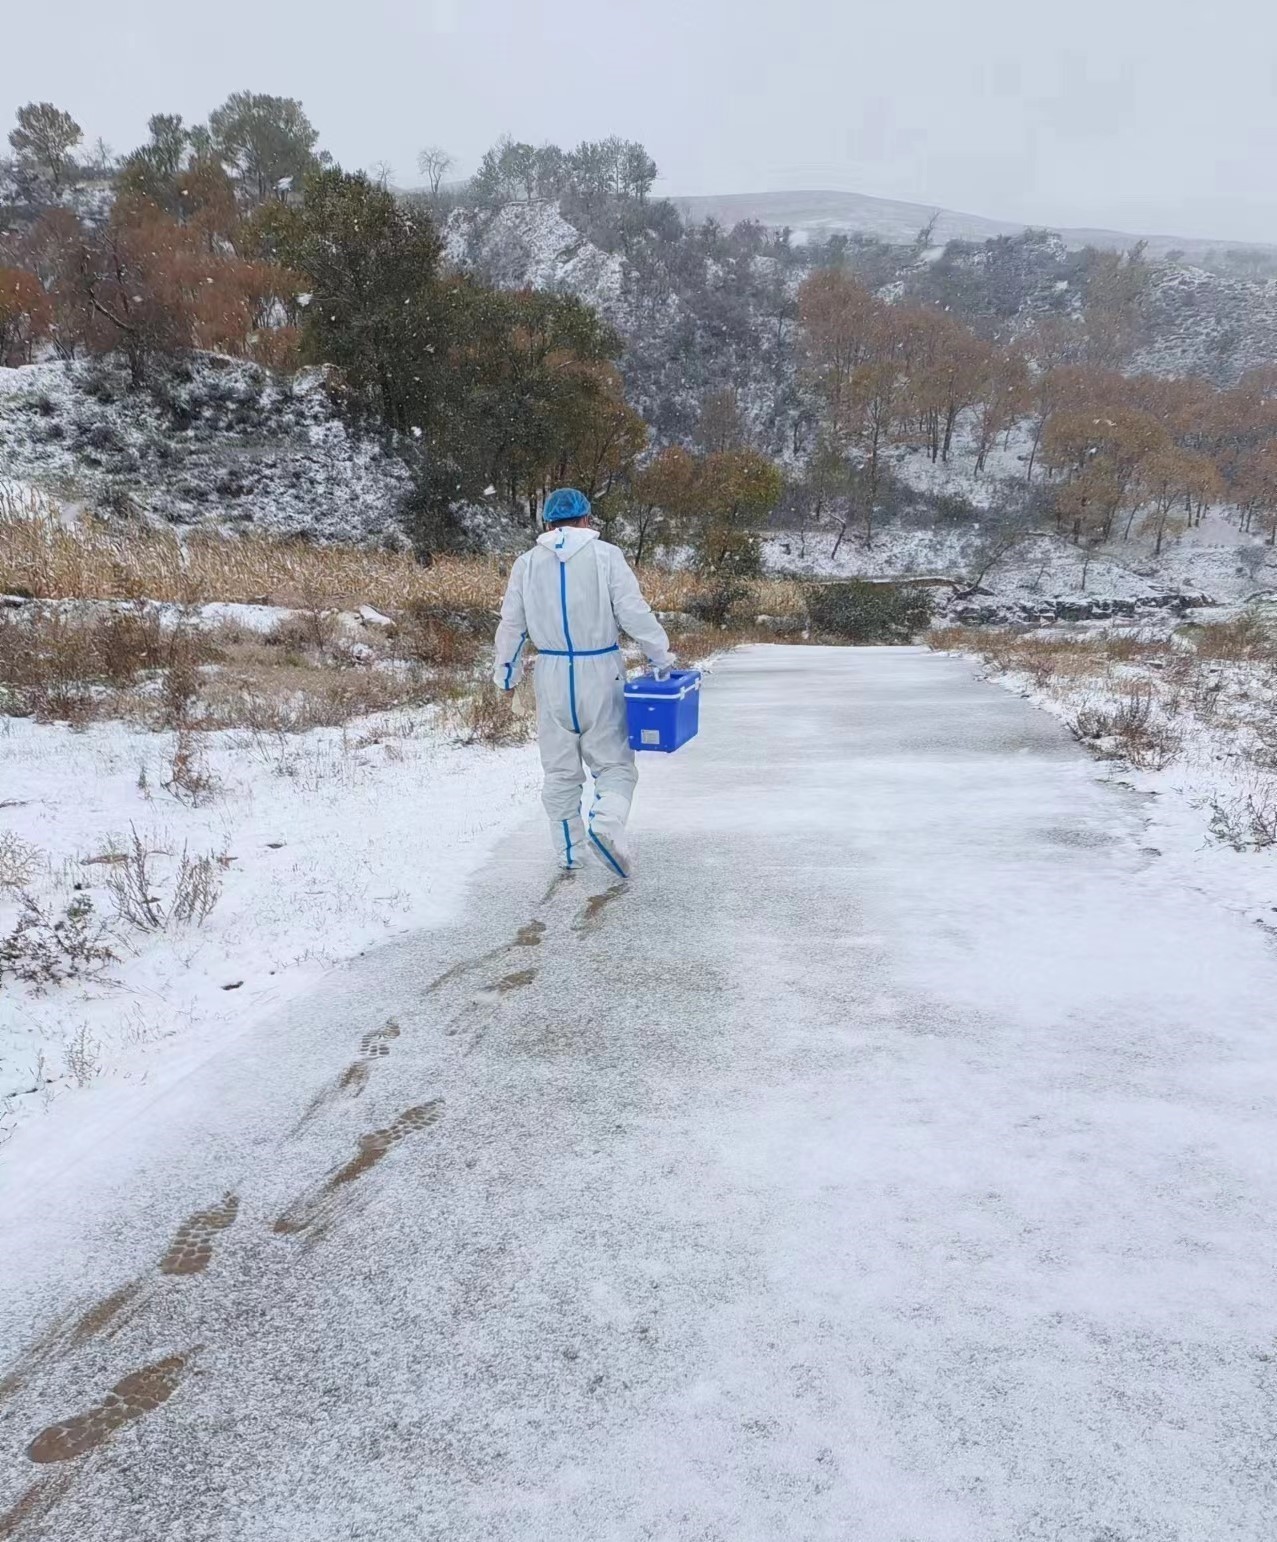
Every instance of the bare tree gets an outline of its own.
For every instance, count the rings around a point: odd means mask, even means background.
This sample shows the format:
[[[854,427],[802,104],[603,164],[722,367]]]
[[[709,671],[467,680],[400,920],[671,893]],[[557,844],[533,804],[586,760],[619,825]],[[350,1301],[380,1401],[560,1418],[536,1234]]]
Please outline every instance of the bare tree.
[[[930,249],[934,243],[935,233],[940,217],[940,210],[933,212],[916,234],[914,240],[914,250],[920,255]]]
[[[429,146],[418,152],[417,163],[419,172],[426,177],[431,198],[437,198],[444,179],[455,165],[454,157],[439,146]]]
[[[393,168],[388,161],[382,159],[373,163],[369,170],[369,177],[375,184],[383,189],[387,189],[393,178]]]
[[[973,552],[966,581],[955,589],[955,599],[962,600],[970,598],[980,592],[986,578],[1009,556],[1028,541],[1040,538],[1043,532],[1029,530],[1013,530],[989,535]]]
[[[117,159],[114,149],[100,135],[95,141],[89,153],[87,169],[98,175],[107,175],[115,168]]]

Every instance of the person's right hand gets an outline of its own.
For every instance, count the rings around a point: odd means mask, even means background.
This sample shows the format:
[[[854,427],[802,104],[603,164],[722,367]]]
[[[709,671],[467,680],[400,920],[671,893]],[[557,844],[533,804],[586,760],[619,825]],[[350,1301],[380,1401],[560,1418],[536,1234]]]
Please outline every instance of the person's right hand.
[[[677,661],[672,656],[668,661],[662,664],[654,666],[653,673],[654,678],[658,681],[664,681],[669,677]]]

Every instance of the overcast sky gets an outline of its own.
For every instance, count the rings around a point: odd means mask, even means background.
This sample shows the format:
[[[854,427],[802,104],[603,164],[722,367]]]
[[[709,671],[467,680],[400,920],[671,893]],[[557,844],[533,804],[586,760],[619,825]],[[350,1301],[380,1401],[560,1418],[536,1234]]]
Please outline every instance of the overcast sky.
[[[226,0],[187,9],[166,0],[49,0],[11,8],[4,25],[6,116],[27,99],[52,99],[120,151],[139,143],[152,110],[200,118],[234,89],[298,96],[338,161],[349,167],[389,161],[400,184],[412,182],[417,148],[438,141],[456,154],[464,172],[499,134],[565,144],[614,132],[646,142],[662,170],[658,190],[670,195],[814,188],[847,189],[1030,223],[1107,226],[1180,235],[1277,242],[1277,5],[1271,0],[822,0],[319,0]]]

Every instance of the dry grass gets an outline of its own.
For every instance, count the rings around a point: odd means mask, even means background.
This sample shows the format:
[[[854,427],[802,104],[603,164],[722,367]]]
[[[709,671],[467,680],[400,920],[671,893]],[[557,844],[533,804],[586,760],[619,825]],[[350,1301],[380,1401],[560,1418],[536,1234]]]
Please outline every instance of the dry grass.
[[[1185,627],[1182,634],[1198,658],[1222,662],[1257,662],[1277,666],[1277,633],[1257,615],[1247,613],[1228,621],[1196,624]]]
[[[1179,670],[1193,662],[1193,652],[1177,645],[1175,640],[1134,630],[1065,635],[1028,631],[953,627],[932,629],[927,638],[930,647],[939,651],[962,651],[975,653],[999,670],[1027,674],[1035,685],[1106,678],[1126,666]]]
[[[300,733],[317,728],[333,728],[376,713],[429,704],[456,694],[454,685],[418,667],[344,669],[317,661],[284,658],[274,665],[269,659],[243,659],[210,675],[202,688],[199,726],[204,729],[246,728],[257,733]]]
[[[497,612],[510,559],[442,556],[425,568],[410,555],[346,546],[319,546],[250,535],[227,537],[196,531],[181,537],[165,529],[136,526],[125,530],[101,524],[68,525],[36,506],[0,506],[0,591],[46,599],[154,600],[189,605],[213,602],[269,603],[319,614],[369,604],[392,615],[415,609],[444,615]],[[645,593],[657,610],[687,612],[704,596],[712,585],[695,574],[648,568],[641,571]],[[737,613],[797,616],[804,611],[803,585],[790,580],[754,580]]]
[[[1102,705],[1084,705],[1069,717],[1068,724],[1075,736],[1107,757],[1124,759],[1139,769],[1161,770],[1172,762],[1182,749],[1183,736],[1166,718],[1163,703],[1151,682],[1136,680],[1121,683],[1114,696]]]
[[[8,714],[77,721],[114,712],[120,695],[132,695],[143,681],[152,676],[164,683],[156,708],[157,721],[171,725],[183,720],[183,698],[192,695],[199,667],[217,656],[216,640],[209,634],[194,633],[181,628],[165,630],[154,608],[98,608],[76,611],[56,606],[25,606],[20,609],[0,611],[0,707]]]
[[[41,866],[42,858],[38,849],[11,831],[0,832],[0,890],[19,891],[27,887]]]
[[[376,637],[364,642],[334,634],[326,650],[315,647],[305,618],[287,622],[266,637],[228,624],[216,628],[164,627],[155,608],[116,610],[104,605],[77,609],[33,604],[0,612],[0,711],[78,726],[95,719],[124,718],[150,728],[176,730],[177,740],[165,788],[184,801],[199,802],[210,787],[200,768],[199,730],[241,727],[290,732],[338,725],[371,713],[430,702],[454,693],[459,675],[471,667],[480,650],[469,638],[451,638],[440,623],[427,640],[406,632],[404,642]],[[434,667],[402,654],[409,649],[432,658]]]
[[[118,920],[144,932],[160,932],[172,925],[184,926],[204,923],[220,898],[222,864],[215,853],[193,858],[184,847],[167,897],[163,892],[164,884],[152,862],[157,853],[148,849],[134,828],[122,860],[112,866],[106,880]]]
[[[17,507],[0,502],[0,588],[37,601],[0,613],[0,710],[78,725],[95,718],[122,717],[179,735],[164,788],[185,802],[199,802],[211,789],[200,765],[197,731],[240,727],[271,735],[339,725],[369,714],[466,698],[481,679],[508,568],[508,559],[443,557],[427,568],[405,554],[195,532],[182,537],[163,529],[64,523],[34,503]],[[757,615],[784,616],[797,625],[804,614],[804,588],[792,581],[759,580],[738,585],[726,627],[675,626],[672,644],[684,663],[747,640],[773,640],[773,631],[755,626]],[[216,628],[166,620],[158,604],[187,608],[214,602],[269,602],[292,611],[266,636],[229,624]],[[647,569],[641,579],[654,609],[691,618],[714,601],[714,584],[694,574]],[[482,690],[471,702],[449,708],[463,739],[494,744],[522,736]],[[390,627],[352,630],[342,616],[367,603],[391,617]]]
[[[445,713],[445,722],[450,732],[464,745],[478,744],[493,748],[504,747],[527,742],[535,730],[535,716],[531,713],[519,714],[508,694],[485,681],[476,691],[451,703]]]

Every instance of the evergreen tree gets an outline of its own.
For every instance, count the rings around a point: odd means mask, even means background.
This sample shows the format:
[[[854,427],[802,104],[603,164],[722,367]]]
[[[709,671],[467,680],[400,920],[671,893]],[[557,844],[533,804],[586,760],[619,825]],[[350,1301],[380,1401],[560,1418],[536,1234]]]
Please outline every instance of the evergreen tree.
[[[327,152],[316,153],[317,133],[298,100],[250,92],[235,92],[210,115],[208,127],[212,149],[233,173],[245,203],[261,203],[284,189],[281,184],[299,191],[309,172],[330,162]]]

